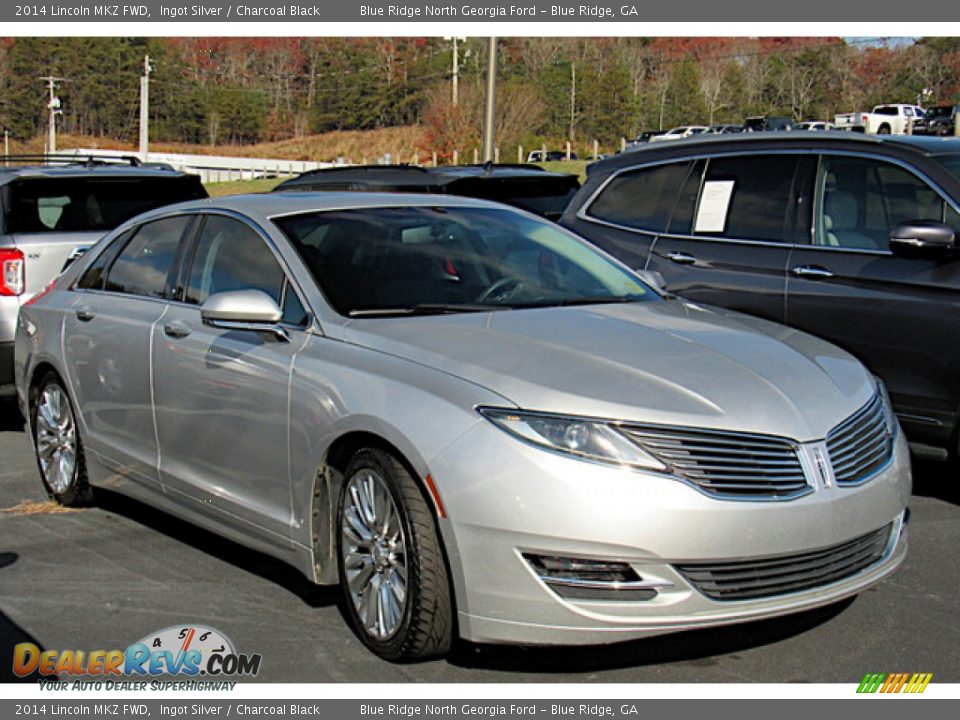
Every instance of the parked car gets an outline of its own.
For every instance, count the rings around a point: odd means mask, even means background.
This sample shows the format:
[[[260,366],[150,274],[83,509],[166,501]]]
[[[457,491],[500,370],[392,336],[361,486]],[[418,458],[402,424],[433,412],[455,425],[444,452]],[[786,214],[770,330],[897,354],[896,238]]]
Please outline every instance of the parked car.
[[[908,127],[913,123],[922,121],[926,115],[924,109],[916,105],[902,104],[886,104],[875,106],[871,112],[859,112],[839,114],[835,117],[834,125],[837,129],[848,130],[870,134],[893,134],[900,135],[908,133]]]
[[[744,131],[743,125],[735,124],[718,124],[709,126],[706,132],[708,134],[728,134],[739,133]]]
[[[51,496],[68,506],[86,501],[101,483],[292,564],[318,584],[340,584],[353,630],[371,650],[391,661],[443,654],[455,635],[480,642],[593,644],[788,614],[854,595],[891,573],[906,555],[905,512],[911,489],[907,450],[881,385],[852,356],[816,338],[726,310],[707,308],[657,292],[629,269],[557,225],[498,203],[433,195],[270,193],[183,204],[141,216],[119,228],[23,309],[17,335],[16,366],[19,400],[30,421],[42,482]]]
[[[208,196],[198,178],[165,168],[142,168],[136,158],[67,157],[49,156],[8,156],[0,167],[0,353],[0,399],[12,400],[15,393],[13,373],[14,332],[20,306],[38,292],[68,264],[113,228],[140,212],[171,203]]]
[[[492,164],[428,168],[413,166],[351,166],[328,168],[306,172],[277,186],[273,192],[316,191],[409,192],[456,195],[493,200],[520,208],[554,220],[558,219],[580,185],[577,174],[548,172],[538,166],[499,164]]]
[[[755,116],[746,118],[743,125],[744,131],[750,132],[771,131],[789,131],[794,129],[794,123],[792,118],[772,116]]]
[[[637,145],[641,145],[651,141],[652,138],[662,135],[668,132],[667,130],[649,130],[641,132],[634,140],[627,142],[627,149]]]
[[[682,139],[701,134],[707,131],[707,126],[681,126],[672,129],[664,133],[653,136],[648,141],[652,143]]]
[[[794,129],[802,131],[826,131],[834,129],[834,124],[824,121],[804,121],[797,124]]]
[[[946,105],[926,109],[925,116],[922,120],[918,120],[914,128],[914,134],[940,136],[953,136],[955,132],[955,124],[960,105]]]
[[[527,159],[527,163],[536,163],[545,162],[564,161],[568,160],[566,152],[558,150],[552,150],[545,153],[541,150],[535,150],[528,153]],[[578,156],[575,152],[571,152],[569,160],[578,160]]]
[[[956,238],[960,228],[960,141],[938,138],[861,136],[847,132],[708,137],[673,147],[659,146],[597,164],[560,222],[632,266],[662,273],[668,290],[697,301],[744,311],[818,335],[850,351],[886,382],[905,430],[917,449],[941,457],[957,448],[960,414],[960,260]]]

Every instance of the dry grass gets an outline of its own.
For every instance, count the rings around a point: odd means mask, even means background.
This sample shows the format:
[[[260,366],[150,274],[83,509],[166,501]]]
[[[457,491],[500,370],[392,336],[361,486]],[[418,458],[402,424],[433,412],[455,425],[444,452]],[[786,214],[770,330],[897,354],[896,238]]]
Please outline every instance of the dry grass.
[[[197,145],[182,143],[152,143],[150,149],[154,152],[270,158],[296,160],[333,161],[340,156],[353,163],[372,162],[388,153],[394,161],[410,162],[423,141],[423,129],[417,125],[364,131],[338,131],[287,140],[249,145]],[[137,152],[136,146],[109,138],[67,135],[59,135],[57,145],[61,148],[81,147],[85,148]],[[44,137],[38,137],[24,143],[11,141],[11,154],[43,153]]]
[[[0,509],[0,513],[14,515],[52,514],[78,512],[80,510],[76,508],[69,508],[61,505],[51,500],[45,501],[37,501],[25,500],[14,506]]]

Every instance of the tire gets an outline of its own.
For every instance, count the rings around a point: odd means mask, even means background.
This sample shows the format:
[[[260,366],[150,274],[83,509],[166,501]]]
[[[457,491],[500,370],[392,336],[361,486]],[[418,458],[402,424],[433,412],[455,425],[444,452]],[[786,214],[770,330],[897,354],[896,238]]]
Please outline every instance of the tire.
[[[337,548],[340,583],[344,593],[346,610],[354,630],[367,647],[382,658],[392,661],[420,660],[445,654],[450,650],[453,632],[453,613],[449,579],[438,531],[429,505],[416,481],[394,455],[379,449],[365,448],[355,453],[347,465],[338,503],[337,520]]]
[[[48,372],[30,394],[30,428],[33,435],[35,453],[42,483],[49,496],[64,506],[74,507],[88,505],[93,498],[87,475],[84,455],[73,406],[59,376],[53,372]]]
[[[891,129],[889,125],[883,123],[878,129],[877,134],[882,135],[887,135],[891,134]]]

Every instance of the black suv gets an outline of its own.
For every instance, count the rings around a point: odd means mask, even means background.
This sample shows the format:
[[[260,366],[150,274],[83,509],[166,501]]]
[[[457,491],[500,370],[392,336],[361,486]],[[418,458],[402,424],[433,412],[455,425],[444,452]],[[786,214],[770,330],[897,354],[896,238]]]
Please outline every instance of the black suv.
[[[700,137],[682,143],[663,143],[597,163],[560,221],[635,268],[661,273],[667,289],[684,297],[747,312],[821,336],[852,352],[886,382],[904,430],[916,450],[940,457],[957,448],[960,401],[960,140],[909,136],[866,136],[837,132],[792,132]]]
[[[361,191],[448,194],[493,200],[517,207],[554,220],[558,219],[581,184],[576,175],[544,171],[541,167],[527,165],[488,164],[480,165],[427,168],[416,166],[346,166],[309,171],[278,185],[273,191]]]

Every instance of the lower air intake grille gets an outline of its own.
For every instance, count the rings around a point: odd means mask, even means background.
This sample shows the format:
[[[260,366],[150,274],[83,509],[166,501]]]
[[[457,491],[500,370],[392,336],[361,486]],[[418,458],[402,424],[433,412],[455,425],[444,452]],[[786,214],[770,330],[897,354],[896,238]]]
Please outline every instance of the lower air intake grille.
[[[882,558],[890,538],[892,526],[888,526],[844,543],[815,551],[798,554],[724,563],[683,564],[674,566],[699,592],[714,600],[749,600],[805,591],[847,578],[871,566]]]
[[[708,494],[746,499],[786,499],[810,491],[793,442],[784,438],[743,433],[654,426],[622,425],[619,429],[670,468],[670,472],[688,479]]]

